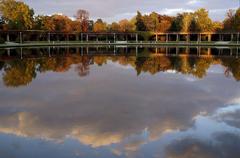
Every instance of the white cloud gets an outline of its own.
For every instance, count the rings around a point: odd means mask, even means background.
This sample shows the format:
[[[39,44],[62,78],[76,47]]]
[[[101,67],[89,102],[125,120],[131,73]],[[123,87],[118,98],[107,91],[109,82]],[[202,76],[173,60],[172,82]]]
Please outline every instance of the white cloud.
[[[202,2],[198,0],[191,0],[187,2],[187,5],[196,5]]]
[[[188,12],[192,12],[195,10],[181,8],[171,9],[166,8],[161,11],[160,12],[161,14],[172,15],[176,15],[177,13]]]

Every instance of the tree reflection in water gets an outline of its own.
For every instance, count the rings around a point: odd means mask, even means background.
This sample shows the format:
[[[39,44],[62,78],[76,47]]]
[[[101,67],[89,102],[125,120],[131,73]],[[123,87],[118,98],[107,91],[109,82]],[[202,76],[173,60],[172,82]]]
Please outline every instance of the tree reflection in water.
[[[26,49],[22,51],[23,58],[19,60],[19,55],[20,53],[18,49],[14,50],[10,56],[5,53],[1,50],[0,60],[1,58],[0,67],[3,74],[2,78],[6,86],[13,87],[23,86],[31,83],[34,78],[36,78],[38,73],[42,73],[50,71],[57,72],[65,72],[69,70],[72,65],[76,65],[75,70],[81,78],[90,74],[90,65],[94,65],[101,66],[111,61],[124,66],[128,65],[135,69],[137,76],[147,72],[153,75],[157,73],[168,71],[174,71],[181,74],[192,75],[198,78],[202,78],[206,76],[207,72],[211,65],[219,64],[226,68],[225,74],[227,78],[232,74],[236,81],[240,81],[240,59],[235,57],[224,57],[211,55],[203,56],[191,56],[189,52],[184,54],[170,56],[165,54],[163,49],[164,54],[155,53],[152,48],[145,48],[137,54],[133,50],[135,49],[126,50],[125,48],[119,51],[118,54],[113,53],[111,49],[107,52],[101,51],[89,54],[86,49],[82,48],[81,54],[79,48],[75,49],[64,48],[54,48],[51,53],[53,55],[46,56],[46,53],[44,49]],[[204,49],[201,53],[205,54]]]

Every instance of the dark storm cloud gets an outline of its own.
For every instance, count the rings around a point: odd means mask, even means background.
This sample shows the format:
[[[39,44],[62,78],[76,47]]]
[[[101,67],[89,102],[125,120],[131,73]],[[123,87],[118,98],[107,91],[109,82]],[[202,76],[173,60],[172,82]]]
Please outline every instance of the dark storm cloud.
[[[154,11],[164,14],[174,15],[178,12],[189,11],[195,10],[199,8],[203,7],[209,10],[211,17],[217,20],[223,19],[226,13],[226,10],[233,8],[237,8],[238,4],[237,0],[186,0],[135,0],[84,0],[59,0],[55,1],[43,0],[39,1],[33,0],[22,0],[35,9],[37,14],[46,14],[61,13],[65,14],[69,16],[73,16],[75,14],[76,10],[80,8],[88,10],[91,14],[91,17],[95,19],[98,18],[103,18],[108,21],[112,21],[117,20],[124,18],[129,18],[133,16],[138,9],[144,13],[148,13]]]
[[[239,148],[240,146],[240,138],[238,134],[230,133],[222,132],[224,133],[216,133],[216,137],[215,135],[214,141],[216,141],[219,143],[216,143],[210,140],[206,141],[201,140],[192,138],[188,138],[177,140],[168,146],[166,150],[167,150],[167,154],[166,158],[187,158],[191,157],[198,158],[228,158],[233,157],[233,158],[240,154]]]

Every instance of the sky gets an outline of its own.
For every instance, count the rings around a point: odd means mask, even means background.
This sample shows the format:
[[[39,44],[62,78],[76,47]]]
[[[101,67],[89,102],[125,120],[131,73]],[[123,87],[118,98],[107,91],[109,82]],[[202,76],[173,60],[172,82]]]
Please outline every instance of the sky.
[[[35,10],[36,14],[40,14],[51,15],[55,13],[61,13],[70,17],[74,17],[74,15],[78,9],[84,9],[89,11],[91,19],[96,19],[101,18],[108,22],[118,21],[125,18],[129,19],[135,15],[137,10],[141,11],[143,13],[149,13],[153,11],[163,14],[172,15],[176,15],[176,13],[187,11],[193,11],[199,8],[205,8],[209,11],[210,17],[214,20],[223,20],[226,14],[227,10],[232,9],[236,9],[239,5],[239,0],[50,0],[43,0],[39,1],[35,0],[21,0],[23,1]]]

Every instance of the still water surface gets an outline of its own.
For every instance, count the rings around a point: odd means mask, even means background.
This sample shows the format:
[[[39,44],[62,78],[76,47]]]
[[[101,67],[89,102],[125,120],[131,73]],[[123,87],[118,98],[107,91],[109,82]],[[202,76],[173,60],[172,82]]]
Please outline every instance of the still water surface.
[[[197,50],[192,47],[186,55],[186,48],[158,48],[59,48],[43,48],[0,50],[0,157],[7,158],[111,158],[123,158],[127,157],[140,158],[146,157],[151,158],[239,158],[240,154],[240,58],[238,58],[238,50],[212,49],[204,48]]]

